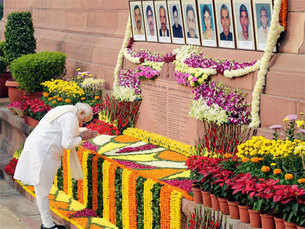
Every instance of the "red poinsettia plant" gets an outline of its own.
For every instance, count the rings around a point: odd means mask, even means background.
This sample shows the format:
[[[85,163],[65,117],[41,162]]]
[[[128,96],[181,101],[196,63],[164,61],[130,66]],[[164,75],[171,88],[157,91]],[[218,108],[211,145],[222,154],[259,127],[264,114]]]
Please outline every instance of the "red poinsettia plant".
[[[91,122],[91,123],[86,126],[87,128],[98,132],[99,134],[110,135],[118,135],[120,134],[120,130],[118,128],[111,124],[105,122],[101,120],[96,119]]]

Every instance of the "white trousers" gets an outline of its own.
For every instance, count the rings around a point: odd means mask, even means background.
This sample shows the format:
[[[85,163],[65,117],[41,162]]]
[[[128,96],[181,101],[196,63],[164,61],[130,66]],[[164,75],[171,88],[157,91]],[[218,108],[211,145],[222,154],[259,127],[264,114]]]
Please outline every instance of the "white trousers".
[[[48,199],[49,193],[51,188],[58,169],[60,165],[60,160],[56,159],[50,155],[44,160],[40,173],[40,177],[39,184],[35,185],[36,201],[40,214],[43,226],[48,228],[54,226],[54,221],[50,213],[49,202],[49,197]]]

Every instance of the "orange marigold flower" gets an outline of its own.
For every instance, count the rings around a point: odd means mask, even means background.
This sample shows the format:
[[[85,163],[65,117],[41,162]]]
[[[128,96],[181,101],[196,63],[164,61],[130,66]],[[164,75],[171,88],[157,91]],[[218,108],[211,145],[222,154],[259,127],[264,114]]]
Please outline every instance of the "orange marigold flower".
[[[54,98],[58,98],[57,94],[56,96],[55,94]]]
[[[97,100],[100,99],[100,96],[95,96],[96,101]]]
[[[54,100],[53,99],[52,104],[54,104],[58,101]]]
[[[260,162],[260,158],[256,157],[252,157],[254,158],[251,158],[251,162],[256,163]]]
[[[245,157],[243,159],[242,157],[242,162],[244,162],[244,163],[249,161],[249,159]]]
[[[225,153],[224,155],[225,156],[223,157],[228,159],[233,157],[233,155],[229,153]]]
[[[297,182],[300,183],[298,184],[305,183],[305,178],[300,178],[300,180],[299,178]]]
[[[82,97],[80,98],[82,101],[86,100],[86,97]]]
[[[281,174],[282,172],[282,170],[280,169],[274,169],[273,172],[274,175]]]
[[[53,100],[53,97],[49,97],[51,98],[48,98],[48,102],[49,101]]]
[[[293,174],[288,173],[286,174],[285,175],[285,180],[289,180],[293,179],[294,175],[293,177]]]
[[[63,100],[63,99],[59,97],[59,98],[56,99],[59,101],[59,102]]]
[[[65,99],[66,104],[67,103],[71,103],[72,102],[71,99]]]
[[[44,91],[42,95],[44,96],[42,97],[48,97],[49,95],[49,93],[45,92]]]
[[[261,169],[262,172],[269,172],[270,171],[270,167],[268,166],[262,166]]]

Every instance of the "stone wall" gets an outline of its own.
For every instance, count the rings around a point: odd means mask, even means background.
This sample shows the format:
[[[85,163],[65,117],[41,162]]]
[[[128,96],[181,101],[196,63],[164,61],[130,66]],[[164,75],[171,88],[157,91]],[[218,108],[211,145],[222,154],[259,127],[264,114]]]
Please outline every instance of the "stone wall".
[[[8,13],[13,11],[30,10],[33,15],[38,50],[55,50],[65,52],[68,57],[68,72],[72,73],[77,66],[90,71],[106,80],[106,89],[112,89],[113,72],[119,50],[121,46],[128,15],[128,0],[64,0],[10,0],[4,2],[5,12],[0,25],[3,40],[3,30]],[[270,131],[265,127],[282,122],[283,117],[288,114],[305,111],[305,41],[304,37],[305,29],[305,0],[289,0],[288,30],[280,47],[280,53],[274,55],[271,67],[267,77],[266,88],[262,96],[261,111],[262,127],[259,133],[270,136]],[[213,57],[224,57],[244,61],[257,59],[263,54],[260,52],[222,49],[218,48],[203,48],[205,55]],[[218,81],[224,81],[226,84],[241,88],[249,92],[249,102],[256,79],[256,73],[239,79],[229,80],[221,76],[212,77]],[[135,44],[135,48],[147,48],[165,53],[177,46],[173,45],[139,42]],[[176,82],[172,82],[174,87]]]

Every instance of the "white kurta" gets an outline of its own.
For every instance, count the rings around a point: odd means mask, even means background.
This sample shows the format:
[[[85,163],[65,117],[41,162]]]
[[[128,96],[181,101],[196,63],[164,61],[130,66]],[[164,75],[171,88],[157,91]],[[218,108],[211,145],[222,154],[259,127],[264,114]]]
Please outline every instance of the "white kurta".
[[[18,161],[15,172],[14,178],[22,181],[23,183],[31,185],[38,185],[40,178],[40,172],[42,164],[46,160],[48,155],[59,161],[64,149],[72,149],[81,143],[82,139],[78,136],[79,125],[74,106],[70,105],[66,105],[57,107],[49,111],[27,138],[25,142],[24,148]],[[62,113],[59,117],[50,122],[50,117],[58,115],[61,111]],[[63,113],[62,110],[67,110],[68,112]]]

